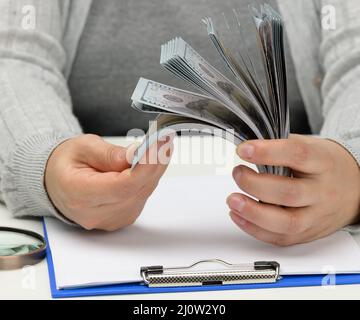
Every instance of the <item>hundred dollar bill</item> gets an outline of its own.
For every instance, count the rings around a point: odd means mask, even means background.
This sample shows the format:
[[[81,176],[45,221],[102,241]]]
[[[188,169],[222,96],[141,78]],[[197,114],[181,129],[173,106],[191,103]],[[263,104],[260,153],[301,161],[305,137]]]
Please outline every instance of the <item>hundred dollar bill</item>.
[[[241,53],[240,49],[237,49],[235,54],[230,48],[225,45],[225,42],[216,30],[214,22],[210,17],[202,19],[207,28],[208,35],[214,46],[228,68],[238,81],[238,83],[252,100],[254,104],[263,110],[269,120],[272,127],[277,126],[276,118],[274,118],[273,111],[268,104],[265,95],[264,95],[262,86],[260,82],[257,78],[257,73],[247,51],[245,56]],[[235,9],[234,13],[236,16],[236,21],[239,28],[240,28],[240,22]],[[240,62],[236,60],[236,54],[240,58]],[[241,30],[239,30],[239,36],[243,36]],[[250,66],[246,65],[246,61],[250,62]],[[277,130],[273,130],[275,136]]]
[[[132,96],[133,107],[141,111],[152,113],[170,113],[179,115],[198,120],[225,130],[233,130],[238,139],[244,140],[256,139],[256,135],[249,128],[237,115],[217,101],[202,95],[175,88],[150,80],[142,78],[141,77]]]
[[[138,163],[150,146],[163,138],[176,132],[194,132],[202,134],[211,134],[227,140],[233,143],[238,144],[247,140],[256,139],[254,132],[234,113],[215,100],[202,95],[175,88],[150,80],[140,78],[132,97],[133,107],[140,111],[160,114],[149,129],[143,142],[136,151],[132,164],[133,168]],[[267,172],[266,167],[262,166],[258,169],[262,172]]]
[[[162,47],[161,58],[161,64],[167,69],[181,78],[186,80],[200,89],[223,103],[243,120],[256,134],[259,139],[264,138],[274,138],[274,134],[271,125],[262,109],[258,107],[254,107],[254,102],[250,100],[244,91],[243,91],[232,82],[213,67],[188,44],[182,38],[175,38]]]
[[[187,43],[182,38],[174,38],[161,46],[160,64],[172,73],[196,87],[203,95],[174,88],[145,79],[140,79],[133,95],[133,107],[140,111],[160,114],[155,124],[151,126],[142,145],[137,154],[137,160],[144,153],[149,145],[163,135],[170,129],[178,130],[199,131],[203,128],[218,130],[215,135],[226,136],[227,131],[232,130],[236,143],[251,139],[287,139],[290,131],[288,98],[287,94],[286,67],[285,61],[283,22],[280,15],[268,5],[261,5],[260,10],[254,9],[254,29],[258,43],[260,60],[255,63],[262,65],[265,75],[263,81],[259,81],[253,58],[242,45],[243,41],[240,19],[234,8],[235,19],[231,24],[226,23],[226,35],[219,34],[212,19],[207,17],[203,21],[206,26],[208,35],[228,70],[233,77],[233,82],[209,63]],[[286,176],[290,176],[291,172],[286,168],[270,166],[258,166],[260,172],[272,173]]]

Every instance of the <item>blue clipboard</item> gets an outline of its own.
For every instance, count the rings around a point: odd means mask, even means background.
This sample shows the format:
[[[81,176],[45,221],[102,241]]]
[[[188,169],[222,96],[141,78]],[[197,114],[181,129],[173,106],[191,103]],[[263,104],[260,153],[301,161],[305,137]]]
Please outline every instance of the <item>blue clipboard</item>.
[[[210,286],[188,287],[156,288],[150,288],[143,284],[139,283],[121,284],[115,285],[99,286],[71,289],[57,289],[55,273],[51,250],[49,245],[45,221],[43,221],[44,235],[47,242],[47,259],[51,293],[53,298],[66,298],[77,297],[96,296],[111,295],[134,294],[147,294],[164,293],[189,292],[233,290],[258,289],[278,288],[295,287],[320,286],[323,284],[324,275],[283,276],[282,278],[275,283],[265,284],[220,285]],[[336,285],[341,285],[360,284],[360,274],[340,274],[335,277]]]

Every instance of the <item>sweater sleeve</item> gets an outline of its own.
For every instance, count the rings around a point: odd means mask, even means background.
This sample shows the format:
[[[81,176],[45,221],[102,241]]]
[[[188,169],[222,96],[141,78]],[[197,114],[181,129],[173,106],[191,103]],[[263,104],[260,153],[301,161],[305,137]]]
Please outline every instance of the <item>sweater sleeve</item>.
[[[329,10],[325,11],[334,13],[333,22],[335,28],[327,30],[323,28],[322,41],[320,49],[320,61],[324,70],[324,77],[322,86],[324,123],[321,134],[324,138],[328,138],[339,143],[349,151],[360,166],[360,21],[359,17],[360,13],[360,4],[358,0],[349,0],[345,1],[337,0],[322,0],[322,9],[326,6]],[[351,232],[360,232],[360,224],[356,225],[350,226],[344,229]]]
[[[69,0],[48,0],[44,1],[30,0],[0,0],[0,184],[0,197],[14,216],[55,216],[66,221],[51,203],[44,186],[44,173],[48,158],[56,146],[68,139],[81,133],[81,129],[77,119],[73,116],[71,101],[63,71],[66,63],[66,55],[62,44],[63,34],[66,27]]]
[[[345,1],[337,0],[322,0],[322,8],[330,8],[326,10],[330,15],[333,11],[333,29],[329,23],[329,28],[323,28],[322,41],[320,49],[320,61],[323,67],[324,73],[324,77],[322,87],[323,105],[324,123],[321,133],[322,136],[337,141],[349,151],[360,165],[360,57],[360,4],[358,0],[349,0]]]

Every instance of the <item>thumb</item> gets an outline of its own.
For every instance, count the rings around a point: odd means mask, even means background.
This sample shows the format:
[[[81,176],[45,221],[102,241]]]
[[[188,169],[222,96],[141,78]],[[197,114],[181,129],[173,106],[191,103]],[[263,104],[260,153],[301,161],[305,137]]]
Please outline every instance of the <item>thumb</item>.
[[[126,148],[108,143],[102,139],[98,139],[97,141],[92,143],[89,149],[90,150],[87,156],[87,163],[92,167],[100,171],[105,172],[121,172],[130,167],[130,165],[126,158],[127,148]]]

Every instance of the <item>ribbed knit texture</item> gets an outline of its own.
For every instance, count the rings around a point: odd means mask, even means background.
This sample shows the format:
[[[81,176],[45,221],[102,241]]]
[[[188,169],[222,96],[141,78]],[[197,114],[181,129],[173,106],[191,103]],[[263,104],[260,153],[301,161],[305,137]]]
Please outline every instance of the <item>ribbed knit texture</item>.
[[[55,216],[70,224],[56,209],[52,204],[46,192],[44,184],[44,173],[49,156],[56,147],[68,138],[79,135],[82,131],[77,120],[72,113],[72,105],[63,71],[68,61],[62,41],[67,19],[69,1],[61,0],[31,1],[27,0],[5,0],[0,2],[0,193],[8,208],[16,217],[29,216]],[[30,13],[28,5],[35,7],[36,19],[36,29],[27,29],[30,17],[26,19],[25,15]]]
[[[54,215],[65,221],[52,205],[46,193],[44,182],[44,172],[49,155],[59,143],[82,132],[79,124],[72,111],[72,104],[64,74],[69,74],[83,26],[91,4],[91,0],[0,0],[0,197],[16,217],[31,215],[39,216]],[[356,0],[309,0],[305,1],[279,0],[280,10],[287,22],[287,30],[292,54],[296,68],[298,83],[307,108],[308,117],[314,132],[341,143],[354,157],[360,165],[360,21],[360,2]],[[337,25],[335,30],[326,31],[320,28],[321,19],[320,12],[321,6],[330,4],[335,7]],[[24,29],[25,6],[33,5],[36,11],[36,28],[32,30]],[[153,7],[161,6],[161,0],[153,0]],[[146,56],[146,43],[148,39],[143,39],[143,52]]]
[[[286,21],[286,26],[292,54],[296,68],[298,82],[306,107],[310,123],[314,133],[319,133],[322,137],[334,140],[346,148],[354,157],[360,166],[360,33],[360,2],[356,0],[310,0],[304,1],[278,0],[280,10]],[[321,23],[324,16],[320,13],[325,6],[330,6],[334,7],[336,26],[335,30],[322,28]]]
[[[40,216],[55,216],[68,223],[69,221],[62,216],[53,206],[44,188],[44,173],[47,161],[54,148],[72,136],[62,136],[55,133],[47,133],[31,137],[15,148],[13,153],[10,158],[11,167],[5,168],[3,176],[3,185],[2,190],[4,199],[8,205],[8,208],[17,218],[25,215]]]

